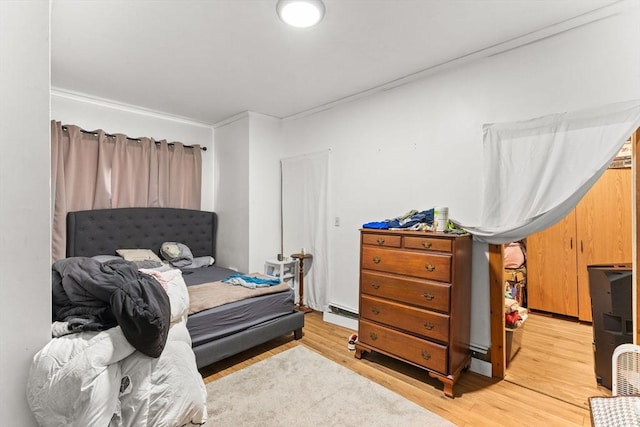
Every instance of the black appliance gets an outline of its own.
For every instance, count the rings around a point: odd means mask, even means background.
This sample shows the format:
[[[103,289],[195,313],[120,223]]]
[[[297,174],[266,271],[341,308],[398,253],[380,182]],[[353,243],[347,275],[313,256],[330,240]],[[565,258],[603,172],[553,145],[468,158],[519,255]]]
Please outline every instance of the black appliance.
[[[611,360],[614,349],[620,344],[633,342],[632,286],[632,264],[616,264],[614,265],[591,265],[587,267],[589,279],[593,324],[593,345],[596,379],[597,383],[609,389],[612,387],[612,364]]]

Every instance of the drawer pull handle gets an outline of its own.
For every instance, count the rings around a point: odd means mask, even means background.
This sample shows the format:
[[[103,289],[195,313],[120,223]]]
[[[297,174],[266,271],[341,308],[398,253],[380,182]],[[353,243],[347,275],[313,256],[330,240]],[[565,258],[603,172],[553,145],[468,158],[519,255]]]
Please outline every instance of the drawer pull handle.
[[[425,360],[429,360],[431,358],[431,354],[430,353],[426,351],[422,351],[422,356]]]
[[[425,249],[427,249],[431,248],[432,244],[431,242],[423,242],[422,245]]]
[[[371,309],[372,313],[376,315],[380,313],[380,310],[376,307],[374,307]]]
[[[385,239],[379,238],[377,240],[378,245],[383,245],[385,241]]]
[[[430,264],[426,265],[426,267],[427,271],[432,272],[434,271],[436,267],[433,265]]]
[[[428,330],[432,330],[434,328],[434,324],[430,322],[426,322],[424,325],[424,327]]]
[[[373,261],[375,264],[379,264],[381,262],[381,258],[377,256],[376,255],[373,259]]]
[[[375,339],[376,341],[378,337],[376,333],[375,332],[371,332],[370,334],[370,338],[375,341]]]
[[[372,288],[376,289],[376,290],[380,288],[380,284],[379,283],[375,283],[375,282],[371,284]]]
[[[424,293],[423,295],[426,300],[431,301],[434,299],[434,295],[433,295],[429,293]]]

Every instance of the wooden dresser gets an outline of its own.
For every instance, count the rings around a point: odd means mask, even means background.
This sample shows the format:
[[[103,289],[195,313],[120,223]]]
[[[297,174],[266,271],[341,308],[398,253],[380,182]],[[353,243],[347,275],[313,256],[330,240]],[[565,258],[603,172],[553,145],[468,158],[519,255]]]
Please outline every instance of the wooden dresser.
[[[430,376],[439,379],[444,385],[444,394],[453,398],[453,387],[463,370],[469,366],[471,356],[469,347],[470,329],[471,263],[472,240],[470,235],[454,235],[438,232],[401,231],[362,229],[361,234],[359,331],[355,357],[360,359],[366,351],[375,351],[399,359],[427,370]]]

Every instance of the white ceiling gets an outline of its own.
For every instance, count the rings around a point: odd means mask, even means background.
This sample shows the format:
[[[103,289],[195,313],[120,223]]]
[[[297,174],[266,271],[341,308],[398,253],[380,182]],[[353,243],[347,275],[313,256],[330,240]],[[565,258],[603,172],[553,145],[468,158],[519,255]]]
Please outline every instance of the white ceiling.
[[[325,19],[316,27],[302,30],[286,26],[275,15],[275,0],[52,0],[52,87],[60,93],[81,94],[213,124],[247,110],[283,118],[295,115],[384,87],[404,82],[449,65],[514,47],[602,16],[615,6],[616,0],[324,0],[326,11]]]

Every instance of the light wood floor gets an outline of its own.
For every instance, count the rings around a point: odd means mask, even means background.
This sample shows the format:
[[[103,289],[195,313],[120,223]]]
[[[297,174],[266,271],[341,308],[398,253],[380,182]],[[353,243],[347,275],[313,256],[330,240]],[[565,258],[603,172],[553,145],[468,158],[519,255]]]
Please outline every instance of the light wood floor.
[[[586,400],[589,396],[608,393],[607,389],[598,389],[593,371],[591,343],[591,326],[532,314],[527,321],[523,336],[523,347],[508,367],[506,380],[500,381],[469,372],[464,373],[454,388],[455,399],[444,397],[441,382],[431,378],[422,370],[378,354],[369,354],[361,360],[355,359],[354,352],[347,349],[347,338],[353,331],[323,321],[321,312],[306,314],[303,339],[295,341],[290,334],[200,370],[206,382],[213,381],[297,345],[302,345],[370,379],[460,426],[591,426],[590,417]]]
[[[521,349],[508,366],[506,380],[581,407],[588,408],[588,397],[600,395],[612,395],[609,390],[597,384],[594,370],[593,341],[592,328],[590,324],[581,323],[576,320],[559,319],[543,314],[531,314],[524,324]]]

